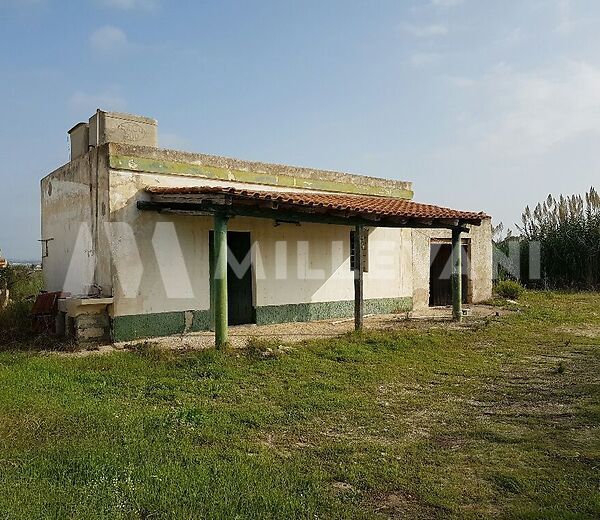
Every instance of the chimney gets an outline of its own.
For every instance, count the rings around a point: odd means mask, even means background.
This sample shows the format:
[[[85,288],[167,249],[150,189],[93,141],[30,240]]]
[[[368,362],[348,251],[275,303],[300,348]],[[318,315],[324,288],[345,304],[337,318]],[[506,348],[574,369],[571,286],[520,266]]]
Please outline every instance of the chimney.
[[[68,132],[70,140],[70,160],[73,160],[87,153],[89,146],[89,127],[88,123],[80,122],[70,129]]]
[[[89,119],[89,146],[93,147],[101,145],[108,142],[131,144],[154,147],[158,147],[157,122],[155,119],[135,115],[113,112],[108,112],[98,109],[96,113]]]

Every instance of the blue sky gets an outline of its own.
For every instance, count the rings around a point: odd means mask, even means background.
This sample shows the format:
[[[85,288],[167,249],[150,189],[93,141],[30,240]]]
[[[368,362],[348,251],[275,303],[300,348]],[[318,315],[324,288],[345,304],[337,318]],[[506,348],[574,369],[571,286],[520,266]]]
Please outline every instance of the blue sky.
[[[582,192],[598,184],[600,165],[600,2],[579,0],[429,0],[417,1],[291,0],[187,1],[146,0],[0,0],[0,107],[1,164],[0,169],[0,247],[9,258],[39,257],[39,178],[68,160],[67,131],[77,121],[86,120],[97,107],[157,117],[161,146],[243,158],[348,171],[414,181],[415,200],[487,212],[506,224],[518,223],[522,209],[552,193]]]

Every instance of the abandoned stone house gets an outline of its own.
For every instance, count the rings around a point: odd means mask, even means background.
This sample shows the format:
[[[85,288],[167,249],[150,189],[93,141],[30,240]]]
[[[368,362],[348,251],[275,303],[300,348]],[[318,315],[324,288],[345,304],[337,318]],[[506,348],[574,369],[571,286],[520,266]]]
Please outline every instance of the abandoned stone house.
[[[361,325],[363,314],[389,313],[453,303],[456,318],[461,311],[460,304],[480,302],[491,297],[492,251],[490,218],[482,213],[454,210],[413,202],[412,183],[320,170],[255,162],[157,148],[157,121],[148,118],[98,110],[87,123],[80,123],[70,130],[71,160],[41,180],[43,271],[46,291],[59,293],[58,330],[84,338],[108,337],[118,341],[215,329],[217,344],[227,342],[227,326],[248,323],[260,324],[352,317]]]

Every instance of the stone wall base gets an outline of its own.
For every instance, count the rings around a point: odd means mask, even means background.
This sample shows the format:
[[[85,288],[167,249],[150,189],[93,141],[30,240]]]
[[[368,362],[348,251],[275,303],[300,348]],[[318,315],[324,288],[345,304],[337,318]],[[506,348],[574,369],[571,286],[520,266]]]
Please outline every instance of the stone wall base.
[[[62,329],[67,337],[73,338],[78,343],[100,343],[110,340],[110,320],[107,313],[89,314],[83,314],[76,316],[69,316],[64,313],[59,313],[57,331]],[[64,329],[62,325],[59,326],[60,322],[64,323]]]

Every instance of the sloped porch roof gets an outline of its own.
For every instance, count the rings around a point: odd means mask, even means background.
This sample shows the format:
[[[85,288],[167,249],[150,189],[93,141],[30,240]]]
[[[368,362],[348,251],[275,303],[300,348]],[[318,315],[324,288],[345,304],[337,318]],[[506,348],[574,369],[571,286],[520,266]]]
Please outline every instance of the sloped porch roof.
[[[150,200],[137,202],[139,209],[171,213],[209,215],[218,211],[232,215],[253,216],[278,220],[307,221],[352,225],[360,224],[385,227],[430,227],[451,228],[467,224],[478,225],[489,216],[482,212],[463,211],[397,198],[339,193],[297,192],[250,190],[227,187],[215,187],[198,186],[194,187],[146,187]]]

